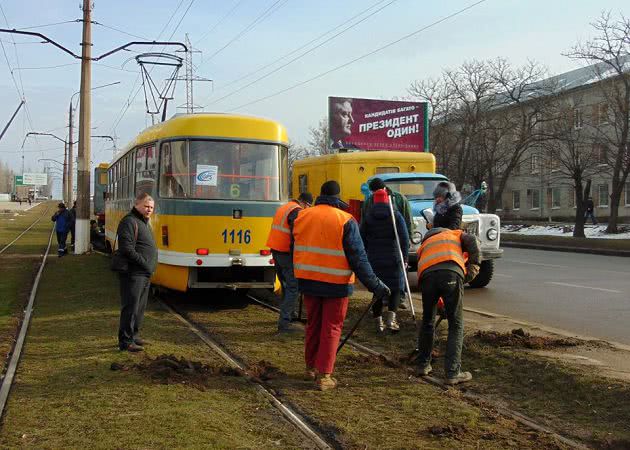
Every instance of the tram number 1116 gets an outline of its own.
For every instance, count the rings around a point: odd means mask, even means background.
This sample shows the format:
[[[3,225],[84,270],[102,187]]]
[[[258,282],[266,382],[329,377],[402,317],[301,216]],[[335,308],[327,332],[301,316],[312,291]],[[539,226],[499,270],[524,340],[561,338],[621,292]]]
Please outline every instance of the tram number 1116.
[[[243,244],[249,244],[251,241],[251,230],[247,229],[247,230],[224,229],[222,233],[223,241],[225,243],[236,244],[234,243]]]

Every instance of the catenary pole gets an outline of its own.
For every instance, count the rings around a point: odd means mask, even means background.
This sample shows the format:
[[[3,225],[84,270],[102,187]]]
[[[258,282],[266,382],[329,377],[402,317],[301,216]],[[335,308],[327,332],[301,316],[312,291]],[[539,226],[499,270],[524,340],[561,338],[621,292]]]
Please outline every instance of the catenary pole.
[[[62,186],[62,198],[64,202],[67,206],[69,199],[67,195],[68,191],[67,187],[68,185],[69,172],[68,171],[68,145],[66,142],[64,145],[64,161],[63,165]]]
[[[22,100],[4,128],[0,134],[0,141],[20,110],[25,103],[25,102],[26,101]]]
[[[81,74],[80,97],[79,126],[78,161],[77,194],[77,216],[75,228],[76,232],[74,254],[85,254],[89,249],[90,238],[89,229],[90,205],[90,196],[91,126],[91,51],[92,44],[91,39],[91,0],[83,0],[83,28]]]
[[[67,187],[68,193],[68,198],[69,202],[73,202],[73,188],[74,184],[73,173],[74,170],[73,165],[73,160],[74,156],[73,149],[74,142],[73,141],[73,112],[72,101],[71,99],[69,109],[69,128],[68,151],[68,183]]]

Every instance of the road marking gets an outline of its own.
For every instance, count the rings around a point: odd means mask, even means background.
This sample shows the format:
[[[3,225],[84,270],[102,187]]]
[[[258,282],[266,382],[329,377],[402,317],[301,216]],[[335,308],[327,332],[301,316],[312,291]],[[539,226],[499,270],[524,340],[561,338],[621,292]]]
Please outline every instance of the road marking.
[[[566,283],[558,282],[545,282],[545,284],[550,284],[568,287],[571,287],[583,289],[588,289],[601,291],[605,292],[622,294],[623,292],[621,291],[609,289],[586,286]]]
[[[541,266],[545,267],[564,268],[570,268],[567,266],[557,265],[541,263],[537,263],[519,260],[508,259],[504,259],[504,261],[512,262],[529,265]]]

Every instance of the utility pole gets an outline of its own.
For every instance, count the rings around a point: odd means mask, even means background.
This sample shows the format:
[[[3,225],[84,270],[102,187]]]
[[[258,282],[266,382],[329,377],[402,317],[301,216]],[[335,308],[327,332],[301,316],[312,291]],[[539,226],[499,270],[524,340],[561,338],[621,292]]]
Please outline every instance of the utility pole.
[[[67,169],[68,167],[68,145],[67,142],[64,146],[64,159],[62,179],[62,199],[67,206],[71,200],[71,197],[68,197],[68,185],[69,173]]]
[[[83,0],[83,27],[80,96],[79,127],[78,160],[77,195],[77,215],[75,228],[76,232],[74,254],[83,254],[89,250],[90,236],[89,229],[90,207],[90,193],[91,129],[91,49],[92,45],[91,38],[91,0]]]
[[[187,32],[185,38],[185,44],[187,48],[184,61],[185,67],[185,75],[184,79],[186,88],[186,114],[193,114],[195,109],[200,109],[200,107],[194,105],[193,85],[194,81],[211,81],[213,80],[194,76],[193,71],[193,53],[202,53],[198,50],[194,50],[190,41]],[[182,80],[180,77],[176,80]]]
[[[7,124],[4,128],[0,134],[0,141],[4,135],[11,124],[22,107],[25,103],[25,102],[26,101],[22,100],[21,101],[17,108],[10,119],[9,120]]]
[[[72,203],[73,197],[73,188],[74,184],[73,173],[74,170],[73,165],[73,157],[74,159],[73,150],[73,113],[72,100],[71,98],[69,109],[69,128],[68,151],[68,170],[67,181],[68,201]]]

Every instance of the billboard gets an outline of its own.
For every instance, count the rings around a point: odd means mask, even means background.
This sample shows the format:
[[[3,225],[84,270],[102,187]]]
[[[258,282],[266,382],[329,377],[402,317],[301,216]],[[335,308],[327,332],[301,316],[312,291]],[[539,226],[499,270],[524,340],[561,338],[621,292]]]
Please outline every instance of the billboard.
[[[47,173],[23,173],[23,185],[31,185],[40,186],[47,185]]]
[[[329,97],[329,148],[336,149],[386,150],[419,152],[428,151],[428,127],[427,102],[414,102],[338,97]]]

